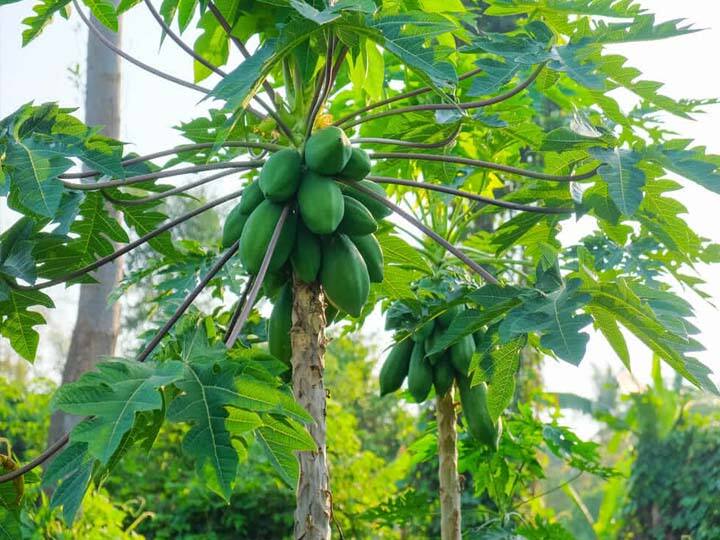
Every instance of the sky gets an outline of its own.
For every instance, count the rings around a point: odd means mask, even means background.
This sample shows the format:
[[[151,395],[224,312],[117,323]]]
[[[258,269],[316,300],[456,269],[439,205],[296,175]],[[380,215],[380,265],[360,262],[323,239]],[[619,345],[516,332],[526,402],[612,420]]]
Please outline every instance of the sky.
[[[76,15],[67,21],[58,18],[29,46],[22,48],[20,41],[21,20],[30,14],[32,3],[26,1],[0,8],[0,117],[4,117],[26,102],[58,101],[64,106],[77,107],[79,117],[83,117],[83,82],[86,30]],[[703,98],[720,97],[720,74],[717,69],[717,53],[720,49],[720,3],[715,0],[644,0],[642,4],[657,15],[658,21],[682,18],[705,31],[665,41],[617,46],[612,50],[628,57],[630,64],[640,69],[645,79],[666,82],[663,93],[676,98]],[[124,62],[122,78],[122,139],[135,143],[133,150],[142,153],[170,147],[183,141],[173,126],[198,114],[209,105],[198,103],[202,95],[157,78]],[[593,369],[611,368],[626,391],[648,380],[651,354],[643,345],[629,338],[634,374],[629,375],[601,336],[593,333],[586,358],[579,367],[548,359],[543,370],[548,391],[575,392],[589,397],[594,394]],[[156,23],[141,5],[124,15],[123,48],[136,57],[186,80],[192,80],[192,63],[169,39],[160,49]],[[688,208],[687,221],[702,235],[720,243],[717,212],[720,197],[683,180],[686,189],[675,194]],[[714,106],[694,121],[668,117],[668,125],[680,135],[707,147],[712,152],[720,154],[720,139],[717,128],[720,124],[720,106]],[[685,296],[696,308],[696,324],[701,330],[700,340],[707,348],[698,358],[720,373],[716,359],[720,348],[720,312],[688,291]],[[59,299],[57,309],[49,315],[51,323],[44,331],[69,336],[73,326],[78,286],[67,291],[53,290],[52,296]],[[696,270],[708,282],[705,289],[720,306],[720,274],[717,269],[701,266]],[[590,231],[593,223],[567,221],[562,234],[568,243]],[[46,365],[57,365],[57,353],[41,342],[40,372]],[[0,231],[5,230],[16,218],[4,207],[0,206]],[[373,318],[367,330],[378,331],[379,318]],[[195,34],[190,30],[183,36],[188,43],[194,42]],[[210,78],[202,84],[211,87],[216,82]],[[0,343],[0,354],[7,350],[7,344]],[[629,106],[627,96],[617,96]],[[381,338],[389,343],[389,335]]]

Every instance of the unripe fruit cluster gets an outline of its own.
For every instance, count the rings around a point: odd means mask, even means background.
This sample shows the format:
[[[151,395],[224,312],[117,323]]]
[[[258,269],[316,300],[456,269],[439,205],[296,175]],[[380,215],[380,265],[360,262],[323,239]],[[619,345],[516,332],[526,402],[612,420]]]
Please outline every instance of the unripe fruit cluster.
[[[240,260],[250,274],[258,273],[284,206],[290,204],[290,211],[270,261],[264,285],[269,296],[281,289],[269,323],[269,339],[271,352],[283,360],[288,360],[291,353],[289,345],[292,299],[290,283],[292,273],[300,281],[310,283],[320,280],[326,297],[335,310],[358,317],[368,299],[370,283],[383,281],[383,253],[374,233],[378,230],[378,221],[388,216],[390,212],[384,204],[365,191],[370,191],[380,198],[385,196],[384,190],[376,184],[364,179],[370,172],[371,162],[366,152],[352,146],[343,131],[336,127],[327,127],[316,132],[307,140],[302,154],[293,148],[282,149],[271,155],[263,166],[258,179],[245,190],[239,203],[228,215],[223,230],[223,246],[228,247],[238,240]]]
[[[454,319],[465,311],[464,305],[451,308],[426,324],[418,331],[395,344],[384,362],[379,376],[381,396],[397,391],[407,378],[408,390],[416,402],[421,403],[427,399],[433,386],[438,397],[444,396],[456,381],[459,390],[462,407],[468,430],[474,438],[491,447],[497,448],[502,431],[502,418],[493,419],[489,412],[487,401],[487,385],[484,381],[476,385],[471,385],[470,368],[472,359],[481,339],[480,335],[468,335],[443,351],[429,355],[425,354],[433,349]]]

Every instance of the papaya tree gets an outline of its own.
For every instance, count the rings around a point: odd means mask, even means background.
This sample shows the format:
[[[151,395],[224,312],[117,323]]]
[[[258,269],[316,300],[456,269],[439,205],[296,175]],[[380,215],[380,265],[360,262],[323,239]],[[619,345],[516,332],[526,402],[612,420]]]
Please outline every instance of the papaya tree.
[[[26,104],[0,122],[0,191],[21,218],[0,237],[0,330],[20,355],[32,361],[38,346],[39,306],[52,307],[49,286],[90,282],[94,270],[143,245],[156,255],[134,279],[173,275],[163,290],[163,320],[133,359],[111,359],[57,392],[55,408],[87,418],[24,466],[7,460],[1,483],[15,482],[54,455],[42,481],[56,485],[53,498],[71,520],[91,483],[98,483],[131,446],[149,447],[165,420],[189,425],[182,447],[209,488],[227,499],[237,481],[237,464],[248,443],[261,444],[282,478],[296,486],[295,538],[327,538],[331,535],[332,496],[325,444],[324,330],[330,321],[360,324],[375,308],[399,299],[413,306],[416,327],[405,326],[406,339],[458,306],[466,307],[414,355],[422,370],[433,356],[480,336],[466,376],[458,380],[466,418],[485,414],[479,394],[486,385],[498,397],[489,420],[496,433],[525,345],[577,366],[584,356],[590,324],[606,337],[622,362],[631,364],[623,330],[631,332],[693,385],[715,391],[707,368],[691,355],[699,349],[690,305],[675,292],[678,286],[704,294],[692,264],[718,260],[719,248],[690,229],[682,218],[683,206],[667,194],[682,185],[666,176],[671,172],[719,193],[718,158],[663,129],[660,112],[687,117],[709,102],[694,100],[675,101],[661,94],[659,83],[641,80],[623,57],[603,52],[606,45],[671,37],[695,31],[680,21],[658,23],[631,0],[570,2],[503,0],[476,3],[419,1],[164,1],[159,9],[149,0],[141,2],[158,24],[158,37],[179,46],[193,64],[195,81],[187,81],[137,59],[105,39],[77,1],[73,0],[74,13],[102,43],[135,66],[199,94],[216,105],[205,115],[182,119],[178,127],[189,143],[143,155],[128,151],[126,143],[104,137],[57,104]],[[173,229],[229,201],[235,203],[214,243],[174,242]],[[409,285],[427,273],[455,276],[463,284],[458,293],[425,309]],[[174,219],[166,216],[164,203],[202,185],[222,188],[225,194]],[[49,0],[24,21],[23,41],[35,39],[54,15],[71,16],[69,0]],[[108,2],[86,2],[98,21],[116,30],[118,14],[141,6],[131,0],[113,7]],[[574,218],[592,221],[594,232],[575,245],[562,245],[558,235]],[[459,491],[454,439],[440,448],[441,475]],[[443,538],[460,538],[459,497],[443,505]],[[21,503],[20,488],[3,500],[2,517],[12,528]],[[205,291],[230,304],[204,313],[190,305]],[[478,27],[478,17],[509,17],[507,32],[487,32]],[[455,405],[446,399],[445,435],[454,437]],[[616,89],[628,90],[637,102],[625,111],[613,97]],[[200,173],[208,175],[176,187],[160,180]],[[181,35],[194,22],[202,32],[191,47]],[[266,324],[260,315],[262,297],[274,304]],[[493,231],[469,227],[478,218],[493,221]],[[417,251],[433,244],[431,268]],[[231,46],[244,58],[238,65],[228,65]],[[549,122],[541,107],[565,111]]]

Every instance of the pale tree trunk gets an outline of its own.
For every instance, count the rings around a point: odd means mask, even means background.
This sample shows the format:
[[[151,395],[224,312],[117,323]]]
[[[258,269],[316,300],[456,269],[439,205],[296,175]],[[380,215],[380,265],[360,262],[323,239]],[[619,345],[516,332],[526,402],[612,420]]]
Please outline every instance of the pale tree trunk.
[[[441,540],[461,540],[461,491],[458,470],[457,434],[456,426],[457,418],[455,406],[453,400],[453,390],[451,389],[442,397],[438,397],[436,409],[438,432],[439,480],[439,491],[441,510]]]
[[[63,383],[74,381],[84,372],[92,368],[101,356],[113,354],[120,327],[120,317],[119,304],[108,305],[108,296],[122,277],[123,261],[119,258],[97,270],[93,275],[98,284],[81,284],[80,289],[77,318],[62,378]],[[93,34],[89,32],[87,51],[85,111],[86,109],[86,125],[103,126],[102,134],[116,139],[120,139],[120,91],[121,81],[120,58],[99,41]],[[48,438],[52,443],[74,426],[79,418],[60,412],[53,414]],[[95,24],[112,43],[120,47],[121,30],[116,33],[106,29],[93,18]]]
[[[294,537],[299,540],[325,540],[330,538],[331,526],[331,496],[326,451],[326,393],[323,382],[325,343],[325,319],[323,295],[319,284],[306,284],[295,281],[293,293],[292,364],[293,371],[292,378],[294,397],[310,414],[314,420],[307,428],[318,446],[315,451],[299,453],[300,472],[296,496]]]

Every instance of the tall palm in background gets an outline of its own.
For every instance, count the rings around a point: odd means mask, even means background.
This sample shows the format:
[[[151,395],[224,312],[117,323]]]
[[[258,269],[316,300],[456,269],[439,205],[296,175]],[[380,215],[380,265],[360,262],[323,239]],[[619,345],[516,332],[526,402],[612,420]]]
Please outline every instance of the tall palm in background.
[[[96,270],[94,274],[97,283],[82,284],[80,289],[76,322],[62,376],[62,384],[76,380],[81,374],[91,369],[101,357],[113,355],[120,328],[120,303],[109,303],[109,296],[123,276],[123,257]],[[93,33],[89,31],[87,46],[85,109],[86,124],[103,126],[103,135],[116,139],[120,139],[121,58],[102,44]],[[54,442],[78,422],[74,416],[58,411],[53,416],[49,432],[49,442]],[[120,27],[116,33],[97,23],[106,38],[119,48],[122,34]],[[109,207],[110,213],[115,212]]]

